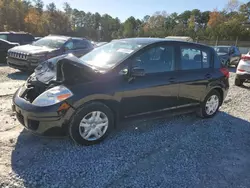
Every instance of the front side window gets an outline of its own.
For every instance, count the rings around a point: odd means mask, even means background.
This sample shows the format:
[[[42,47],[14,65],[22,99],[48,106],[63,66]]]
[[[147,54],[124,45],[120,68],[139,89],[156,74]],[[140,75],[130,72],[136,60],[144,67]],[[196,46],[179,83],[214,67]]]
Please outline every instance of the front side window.
[[[114,41],[104,45],[97,48],[96,48],[87,54],[81,57],[80,59],[83,63],[97,68],[108,69],[109,69],[114,66],[121,61],[126,59],[127,58],[135,51],[141,47],[143,46],[141,45],[136,43],[124,41]]]
[[[145,73],[158,73],[165,72],[174,71],[175,67],[174,51],[174,47],[170,46],[166,46],[162,45],[164,46],[159,46],[151,48],[143,52],[143,53],[136,57],[135,58],[134,62],[133,67],[137,67],[141,68],[145,70]]]
[[[86,49],[88,47],[88,43],[86,41],[82,40],[74,40],[74,48],[75,50],[82,49]]]
[[[64,47],[68,50],[73,50],[74,49],[74,45],[73,41],[68,41],[65,45]]]
[[[210,59],[209,52],[210,51],[201,49],[189,47],[181,47],[181,70],[192,70],[205,68],[209,68],[210,66]]]
[[[45,37],[41,39],[34,42],[32,45],[37,46],[45,47],[54,48],[61,48],[67,40],[62,38],[56,37]]]

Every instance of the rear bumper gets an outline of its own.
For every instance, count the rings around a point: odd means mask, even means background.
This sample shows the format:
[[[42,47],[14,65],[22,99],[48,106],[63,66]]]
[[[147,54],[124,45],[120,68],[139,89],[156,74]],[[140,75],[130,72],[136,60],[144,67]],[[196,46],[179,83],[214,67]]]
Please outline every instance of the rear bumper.
[[[237,74],[236,77],[237,79],[246,80],[250,80],[250,74]]]
[[[7,57],[6,60],[7,58],[7,63],[10,67],[21,70],[28,71],[32,71],[37,67],[39,63],[38,62],[36,63],[29,62],[28,60],[21,60]]]
[[[33,133],[44,136],[65,136],[67,133],[67,129],[69,121],[71,117],[74,112],[74,108],[69,108],[66,112],[62,113],[58,112],[58,109],[62,103],[59,103],[51,106],[45,107],[39,107],[32,104],[24,99],[20,97],[20,93],[25,89],[25,85],[16,92],[13,98],[12,109],[16,114],[16,116],[19,122],[27,129]]]

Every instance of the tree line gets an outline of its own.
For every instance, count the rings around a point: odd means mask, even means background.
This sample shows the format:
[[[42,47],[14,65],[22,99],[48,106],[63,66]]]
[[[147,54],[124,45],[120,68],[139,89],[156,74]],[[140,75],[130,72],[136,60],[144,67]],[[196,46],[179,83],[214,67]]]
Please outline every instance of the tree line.
[[[134,37],[155,37],[178,36],[189,36],[194,39],[205,40],[214,40],[218,38],[221,40],[235,40],[236,38],[240,40],[250,40],[250,2],[241,5],[238,0],[229,0],[223,10],[201,11],[197,9],[184,11],[183,13],[172,13],[170,14],[165,11],[160,11],[156,12],[152,15],[147,15],[142,19],[137,19],[132,16],[122,23],[118,17],[114,18],[107,14],[101,15],[98,13],[85,12],[71,7],[69,3],[64,3],[64,10],[59,10],[53,2],[45,6],[42,0],[0,0],[0,31],[24,31],[29,32],[36,36],[45,36],[49,34],[57,34],[84,37],[97,41],[109,41],[115,38]]]

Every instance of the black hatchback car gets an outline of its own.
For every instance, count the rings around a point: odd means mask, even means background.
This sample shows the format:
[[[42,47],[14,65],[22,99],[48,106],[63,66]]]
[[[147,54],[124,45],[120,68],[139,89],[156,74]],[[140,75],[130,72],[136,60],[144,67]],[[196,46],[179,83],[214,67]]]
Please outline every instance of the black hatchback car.
[[[68,133],[75,142],[84,145],[96,144],[104,139],[112,130],[118,126],[118,121],[130,118],[170,113],[177,109],[194,110],[200,117],[207,118],[214,116],[226,97],[229,87],[229,73],[227,69],[222,67],[219,59],[214,49],[200,44],[162,39],[152,38],[133,38],[127,39],[115,40],[90,52],[79,59],[72,55],[65,55],[51,59],[39,65],[25,83],[15,94],[13,98],[13,109],[16,113],[18,119],[24,127],[37,134],[44,135],[49,135],[57,133]]]

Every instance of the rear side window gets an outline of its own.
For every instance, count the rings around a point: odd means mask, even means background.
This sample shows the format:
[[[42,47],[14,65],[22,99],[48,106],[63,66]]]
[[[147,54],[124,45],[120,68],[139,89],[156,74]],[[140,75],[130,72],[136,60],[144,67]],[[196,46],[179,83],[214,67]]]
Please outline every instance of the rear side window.
[[[21,35],[21,37],[23,42],[30,43],[34,41],[34,37],[30,35],[26,34],[25,34]]]
[[[210,66],[210,55],[209,50],[207,50],[191,47],[181,47],[181,70],[191,70],[209,68]]]
[[[7,40],[8,40],[8,38],[6,34],[0,34],[0,39]]]

